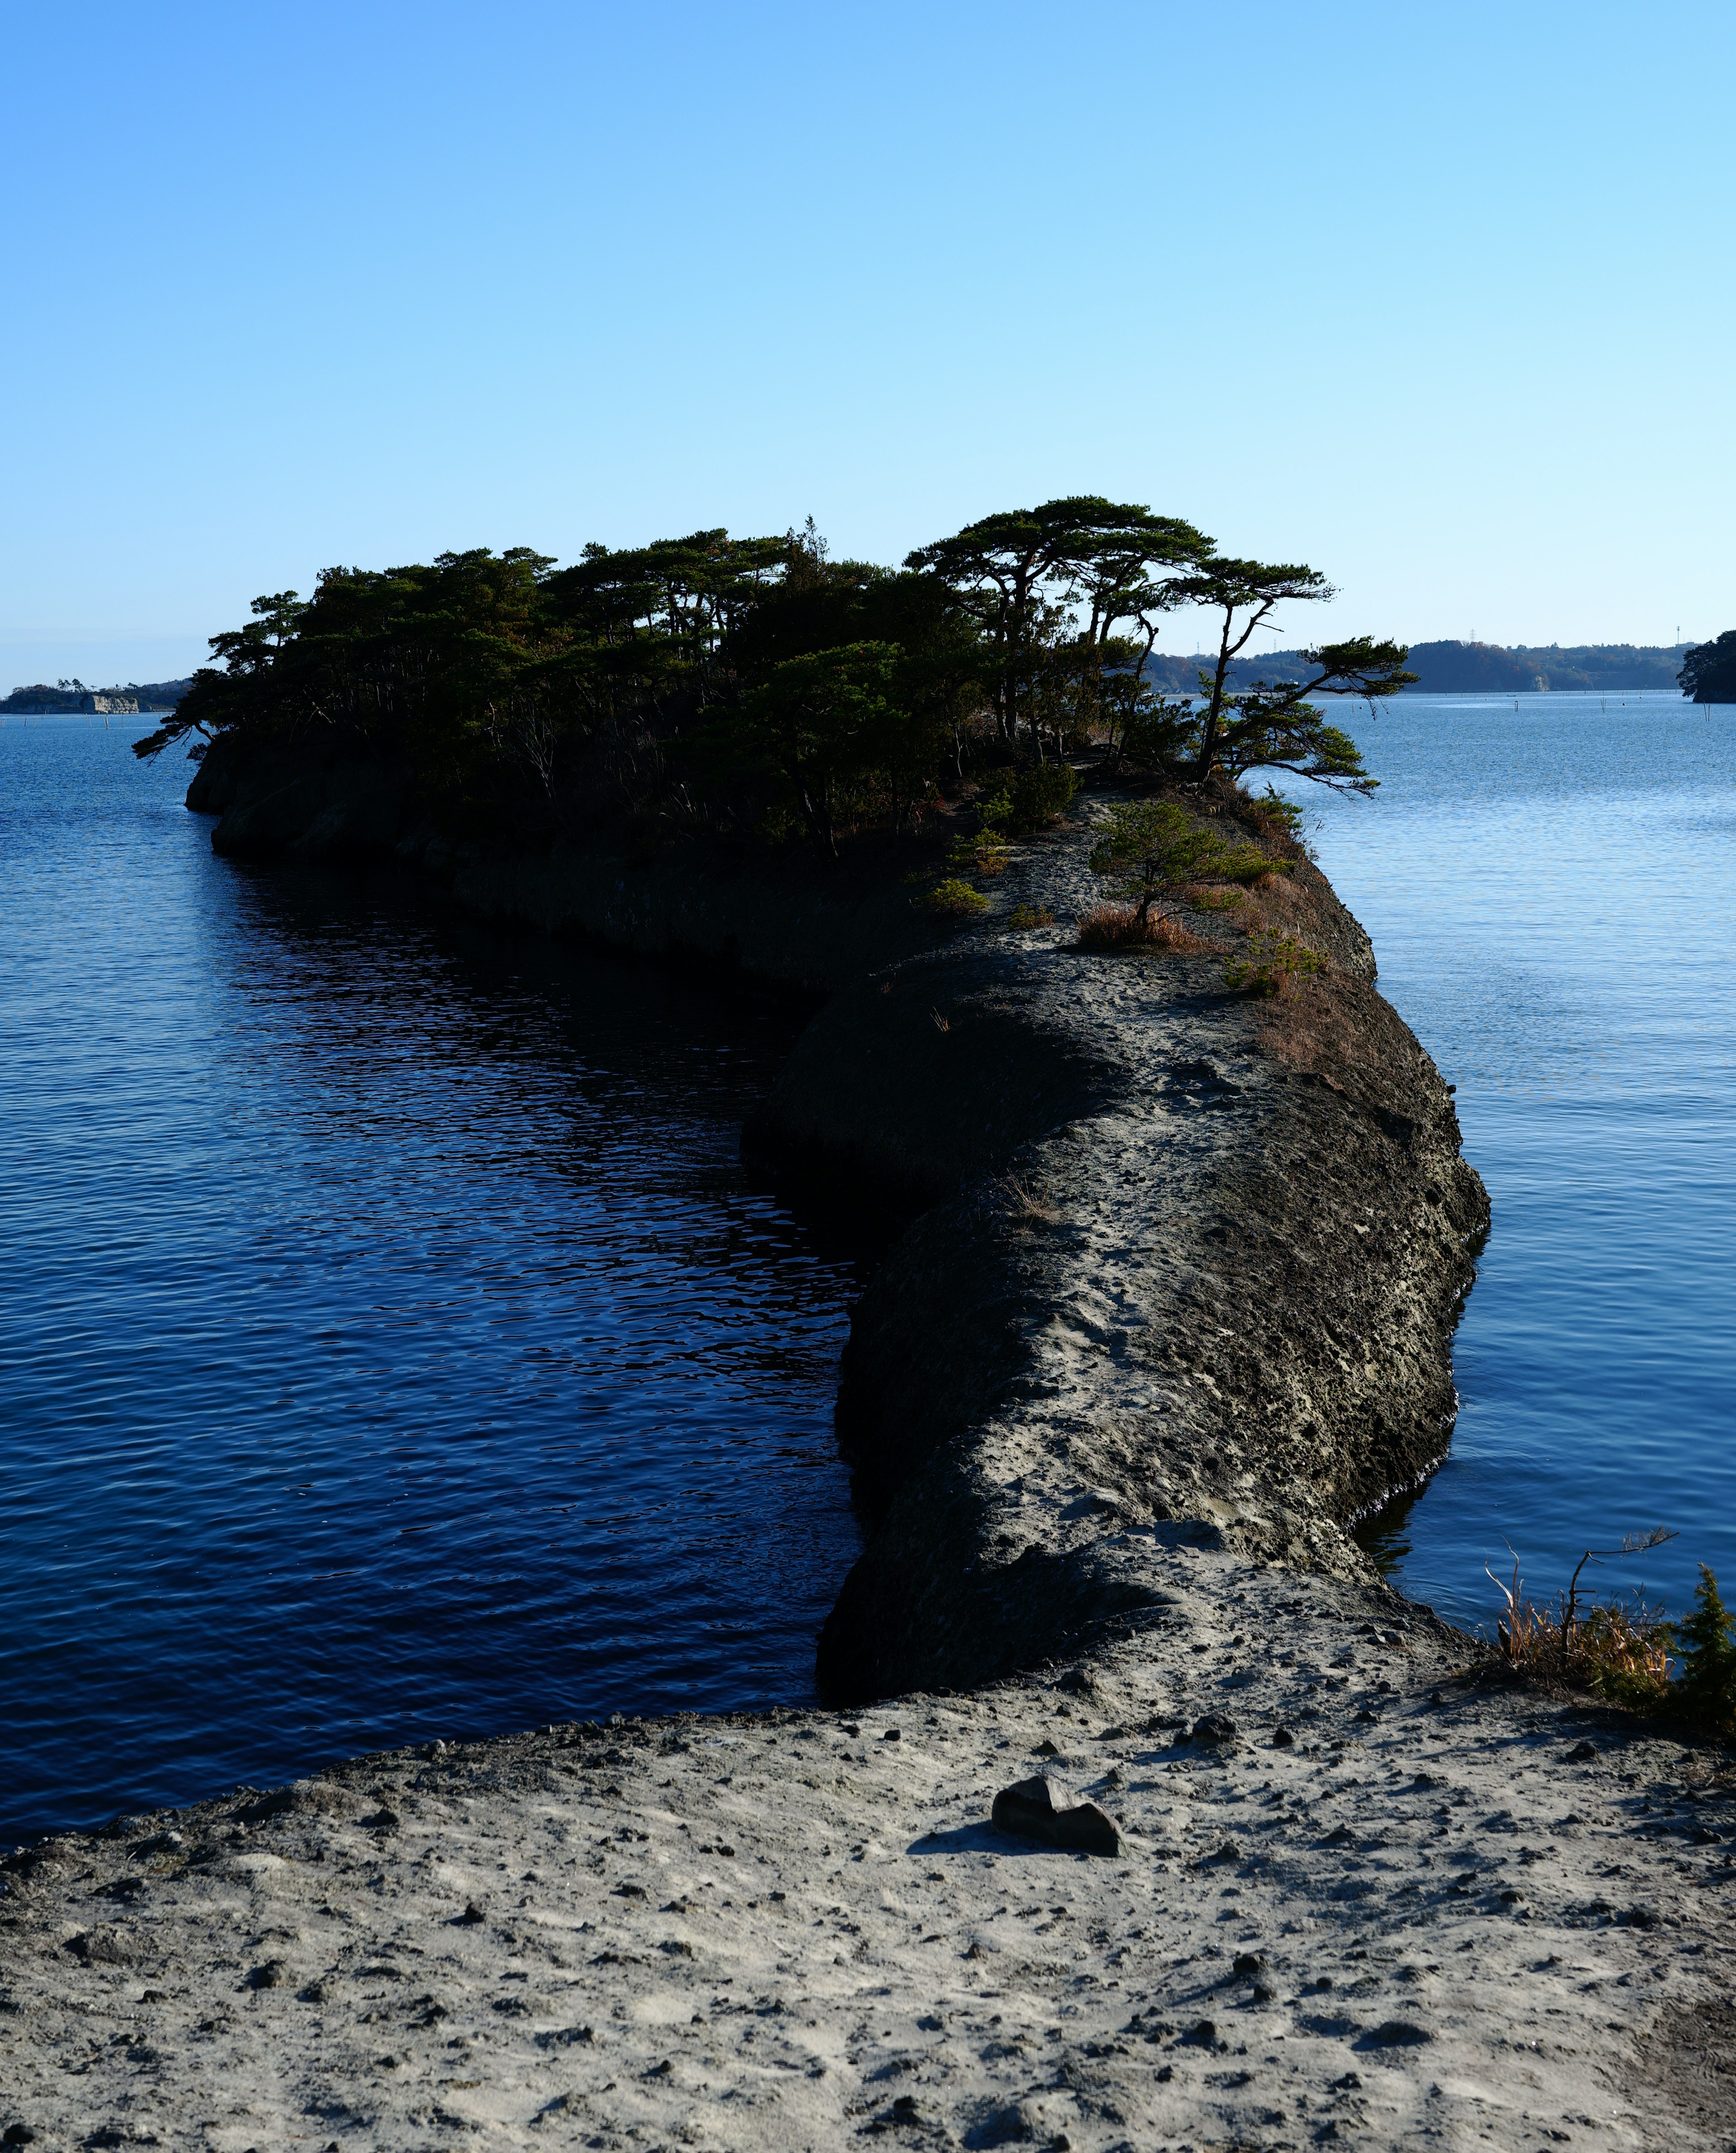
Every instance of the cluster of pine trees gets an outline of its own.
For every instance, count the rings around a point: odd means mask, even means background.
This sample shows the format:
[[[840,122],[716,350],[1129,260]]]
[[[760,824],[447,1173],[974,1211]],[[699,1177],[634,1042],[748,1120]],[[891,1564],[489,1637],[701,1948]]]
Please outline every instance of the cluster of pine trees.
[[[1228,557],[1190,523],[1092,496],[990,517],[910,554],[901,569],[832,557],[812,525],[777,537],[736,538],[720,529],[620,551],[593,544],[567,568],[527,548],[445,554],[425,566],[325,571],[310,599],[288,590],[256,599],[248,624],[221,636],[169,721],[136,746],[143,756],[187,739],[196,756],[226,734],[283,741],[318,734],[407,764],[431,804],[459,817],[564,825],[649,811],[802,835],[828,855],[851,831],[907,827],[942,785],[980,764],[1042,766],[1097,746],[1123,766],[1199,785],[1263,766],[1288,768],[1331,786],[1372,787],[1354,745],[1308,701],[1317,690],[1386,695],[1408,682],[1403,646],[1363,638],[1309,651],[1288,677],[1238,686],[1236,661],[1277,605],[1333,595],[1315,569]],[[1191,696],[1169,697],[1153,685],[1148,663],[1163,615],[1180,607],[1212,608],[1221,621],[1219,653]]]

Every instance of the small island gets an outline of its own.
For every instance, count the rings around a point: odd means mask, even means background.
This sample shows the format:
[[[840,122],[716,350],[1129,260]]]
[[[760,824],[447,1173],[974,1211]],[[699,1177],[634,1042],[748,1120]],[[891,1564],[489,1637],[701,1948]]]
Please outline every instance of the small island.
[[[185,680],[91,690],[77,679],[63,679],[52,687],[42,683],[14,690],[0,701],[0,715],[127,715],[171,710],[191,682]]]

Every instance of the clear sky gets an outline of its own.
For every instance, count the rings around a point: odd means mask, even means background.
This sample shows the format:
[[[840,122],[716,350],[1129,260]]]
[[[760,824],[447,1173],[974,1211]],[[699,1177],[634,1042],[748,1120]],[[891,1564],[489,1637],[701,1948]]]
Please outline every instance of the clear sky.
[[[1229,550],[1318,566],[1343,595],[1285,628],[1496,640],[1665,642],[1736,625],[1733,567],[1736,10],[1720,5],[1076,4],[520,4],[80,5],[7,13],[0,355],[0,679],[155,678],[188,669],[257,592],[308,586],[324,564],[384,565],[477,544],[527,543],[557,556],[718,524],[752,533],[815,517],[837,552],[888,561],[980,514],[1071,491],[1099,491],[1189,517]]]

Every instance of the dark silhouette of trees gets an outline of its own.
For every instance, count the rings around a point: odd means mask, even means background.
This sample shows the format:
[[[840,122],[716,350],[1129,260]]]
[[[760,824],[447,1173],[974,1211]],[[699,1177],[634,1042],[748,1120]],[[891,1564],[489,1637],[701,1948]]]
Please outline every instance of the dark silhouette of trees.
[[[1725,631],[1713,640],[1689,649],[1677,678],[1684,695],[1697,703],[1736,703],[1736,630]]]
[[[990,700],[1003,742],[1014,746],[1031,706],[1071,672],[1075,680],[1095,679],[1114,631],[1123,621],[1140,623],[1149,654],[1158,616],[1170,608],[1173,573],[1210,554],[1213,542],[1189,523],[1097,496],[1074,496],[985,517],[906,557],[906,568],[939,581],[968,607],[989,659]],[[1089,608],[1082,626],[1072,609],[1077,605]],[[1041,730],[1031,742],[1041,757]]]
[[[889,827],[893,844],[947,781],[975,769],[1032,829],[1063,808],[1074,780],[1069,761],[1094,746],[1167,783],[1209,785],[1270,765],[1352,790],[1372,786],[1354,746],[1307,699],[1318,691],[1382,695],[1407,681],[1402,647],[1362,638],[1307,652],[1298,677],[1233,689],[1229,666],[1280,603],[1330,596],[1324,578],[1307,568],[1221,558],[1196,527],[1138,506],[1085,495],[994,515],[911,554],[903,569],[833,557],[812,523],[778,537],[736,538],[720,527],[623,550],[593,544],[565,568],[527,547],[445,553],[429,564],[326,569],[307,600],[288,588],[255,599],[247,624],[211,639],[211,655],[162,725],[135,745],[146,756],[185,740],[195,756],[232,732],[267,742],[314,736],[405,765],[431,813],[474,829],[528,819],[552,829],[626,812],[745,831],[797,827],[829,860],[847,827]],[[1222,609],[1219,658],[1196,699],[1156,693],[1148,665],[1163,614],[1197,603]]]

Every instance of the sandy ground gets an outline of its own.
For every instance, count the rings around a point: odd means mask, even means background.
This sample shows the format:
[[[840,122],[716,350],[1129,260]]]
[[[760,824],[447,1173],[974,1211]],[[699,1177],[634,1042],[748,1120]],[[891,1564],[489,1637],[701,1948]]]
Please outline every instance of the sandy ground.
[[[851,1719],[821,1713],[620,1723],[363,1759],[276,1796],[237,1795],[13,1855],[1,1909],[0,2144],[215,2147],[509,2145],[831,2147],[874,2135],[916,2146],[1275,2147],[1317,2144],[1719,2147],[1736,2142],[1727,1962],[1736,1875],[1736,1810],[1714,1755],[1628,1728],[1584,1705],[1466,1677],[1466,1641],[1383,1591],[1272,1570],[1146,1534],[1126,1536],[1164,1603],[1092,1662],[961,1697],[910,1697]],[[1056,1774],[1117,1820],[1123,1850],[1110,1859],[1051,1851],[1003,1836],[988,1821],[995,1791],[1037,1770]],[[1214,1718],[1235,1723],[1225,1743],[1191,1732]]]

